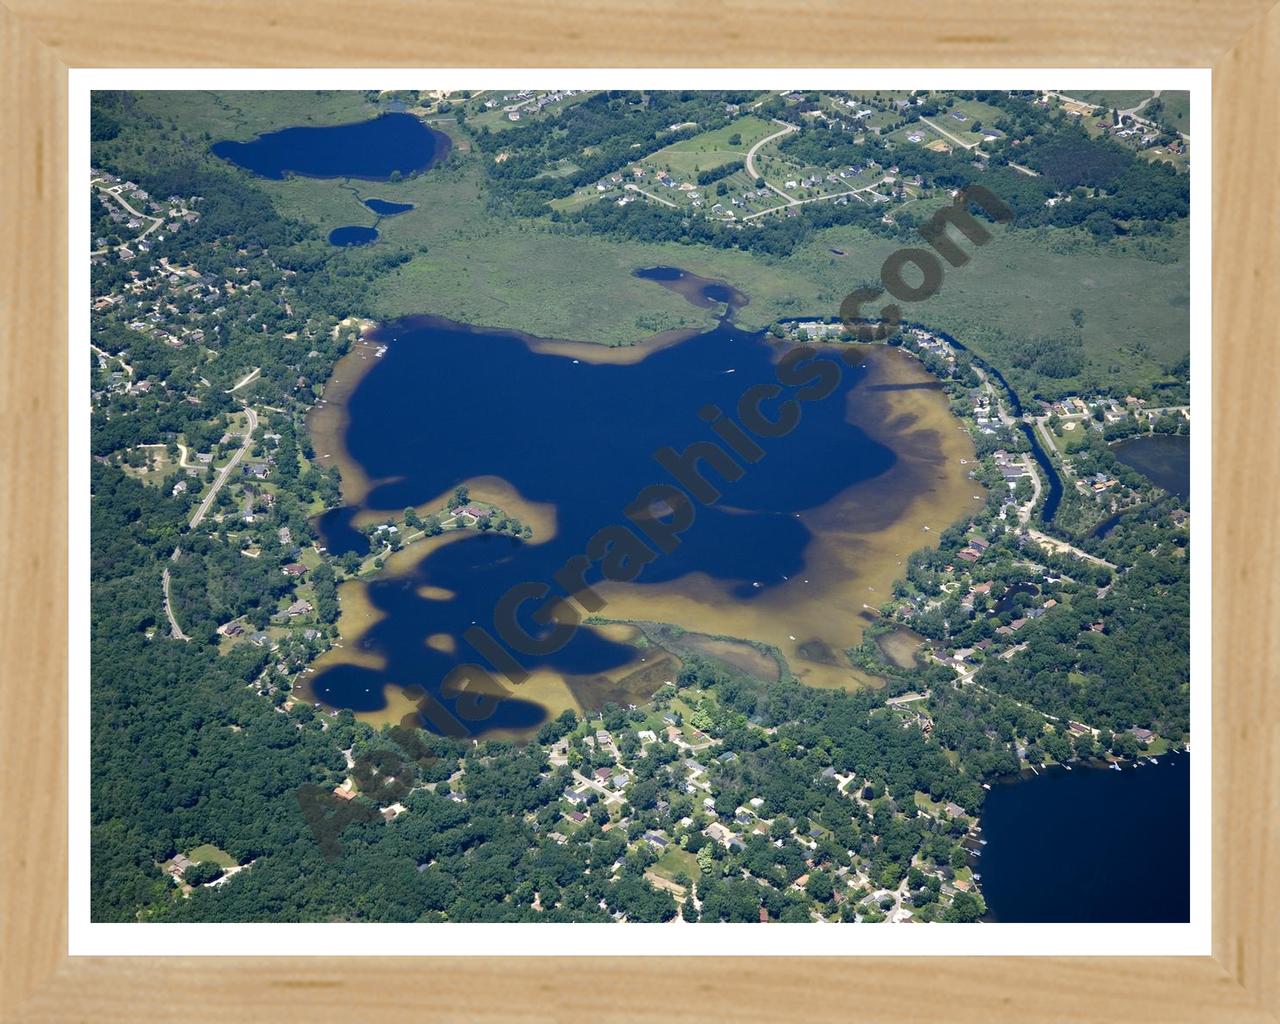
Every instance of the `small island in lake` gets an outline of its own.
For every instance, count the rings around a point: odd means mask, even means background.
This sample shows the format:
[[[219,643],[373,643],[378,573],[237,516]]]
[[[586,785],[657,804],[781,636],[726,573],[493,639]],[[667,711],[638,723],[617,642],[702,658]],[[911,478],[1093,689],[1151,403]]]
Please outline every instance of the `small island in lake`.
[[[1175,922],[1189,919],[1192,513],[1186,95],[926,90],[909,93],[563,90],[95,93],[92,102],[91,349],[93,920],[119,922],[229,921],[842,923]],[[848,313],[850,291],[886,275],[903,249],[945,258],[946,287],[887,312]]]

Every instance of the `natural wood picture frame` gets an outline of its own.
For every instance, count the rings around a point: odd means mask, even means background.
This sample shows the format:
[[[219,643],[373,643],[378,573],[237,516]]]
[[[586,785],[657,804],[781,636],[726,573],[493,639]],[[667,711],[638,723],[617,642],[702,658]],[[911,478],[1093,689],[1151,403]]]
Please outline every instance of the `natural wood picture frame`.
[[[825,2],[708,10],[696,34],[678,29],[691,9],[667,0],[630,9],[565,0],[544,7],[442,8],[398,0],[357,7],[328,0],[261,5],[235,0],[214,4],[152,0],[123,6],[59,0],[9,0],[0,9],[5,156],[0,218],[8,247],[0,267],[0,551],[2,666],[0,741],[6,783],[0,790],[0,1002],[4,1020],[552,1020],[727,1019],[1060,1020],[1276,1021],[1280,1015],[1280,730],[1273,682],[1280,668],[1278,535],[1267,527],[1280,455],[1272,440],[1280,426],[1280,356],[1272,342],[1280,305],[1269,271],[1280,263],[1280,221],[1274,207],[1280,151],[1274,127],[1280,68],[1280,6],[1239,0],[1206,6],[1174,0],[1121,9],[1092,1],[1021,9],[988,2],[944,7],[917,0],[892,9]],[[698,66],[1213,67],[1214,408],[1213,956],[1200,958],[802,959],[632,959],[70,958],[67,954],[67,362],[67,70],[74,67],[289,66]]]

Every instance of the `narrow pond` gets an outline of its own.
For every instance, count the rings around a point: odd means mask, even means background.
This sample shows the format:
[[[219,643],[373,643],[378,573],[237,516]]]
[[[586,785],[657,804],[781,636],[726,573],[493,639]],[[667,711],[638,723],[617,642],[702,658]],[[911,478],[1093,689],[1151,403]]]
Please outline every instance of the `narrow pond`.
[[[748,297],[725,282],[701,276],[679,268],[666,265],[635,270],[634,276],[655,282],[679,294],[693,304],[702,308],[711,308],[723,304],[730,313],[748,304]]]
[[[414,209],[414,204],[395,202],[378,198],[368,198],[363,200],[365,206],[380,216],[394,216]]]

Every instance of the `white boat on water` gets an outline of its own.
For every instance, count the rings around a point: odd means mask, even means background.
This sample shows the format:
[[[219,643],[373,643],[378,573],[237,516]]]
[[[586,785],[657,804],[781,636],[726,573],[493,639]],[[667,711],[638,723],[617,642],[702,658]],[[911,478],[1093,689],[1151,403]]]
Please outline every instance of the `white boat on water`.
[[[1113,762],[1109,767],[1113,770],[1120,771],[1121,769],[1118,764]]]
[[[1159,761],[1155,758],[1154,757],[1150,759],[1152,764],[1154,765],[1158,765]]]
[[[991,790],[991,788],[990,784],[985,783],[981,785],[984,790]]]

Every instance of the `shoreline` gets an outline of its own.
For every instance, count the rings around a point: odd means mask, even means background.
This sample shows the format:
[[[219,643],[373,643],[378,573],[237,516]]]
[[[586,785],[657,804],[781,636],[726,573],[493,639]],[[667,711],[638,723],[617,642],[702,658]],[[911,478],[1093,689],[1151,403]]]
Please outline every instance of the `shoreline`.
[[[663,584],[605,584],[599,589],[610,605],[609,620],[667,623],[688,631],[777,649],[788,672],[808,686],[879,689],[885,680],[851,663],[844,652],[858,644],[867,625],[865,608],[881,604],[909,555],[962,517],[982,490],[958,466],[975,455],[964,423],[953,415],[944,391],[928,386],[936,380],[919,361],[888,346],[866,346],[865,377],[847,394],[845,420],[895,452],[895,463],[881,475],[851,485],[823,505],[802,514],[813,536],[804,553],[807,579],[784,585],[766,598],[750,602],[734,601],[727,584],[697,572]],[[424,315],[367,327],[353,349],[339,361],[307,423],[318,458],[328,455],[341,470],[343,505],[358,505],[376,484],[348,454],[342,441],[349,419],[346,401],[376,364],[378,346],[393,344],[400,330],[436,326],[516,338],[540,354],[630,365],[703,332],[682,330],[677,337],[657,335],[627,347],[538,338],[518,332],[458,324],[446,318]],[[374,668],[381,660],[373,651],[357,651],[363,634],[382,617],[373,617],[365,586],[371,582],[404,576],[460,531],[449,531],[440,537],[419,539],[389,555],[380,571],[340,584],[340,648],[332,649],[314,663],[318,670],[349,660]],[[567,679],[554,672],[536,672],[521,688],[521,696],[544,705],[550,714],[587,707],[574,694],[590,688],[610,690],[644,667],[641,651],[622,669],[584,679]],[[466,482],[475,496],[534,526],[533,545],[555,536],[555,506],[531,504],[504,480],[477,478]],[[358,714],[366,722],[398,721],[404,711],[389,685],[383,710]],[[399,510],[358,510],[352,522],[361,526],[398,516]],[[762,338],[780,356],[794,345]]]

